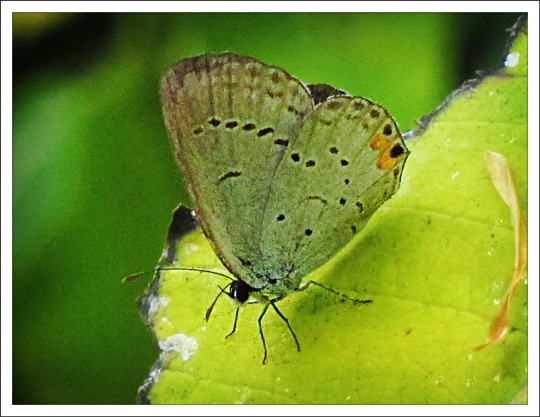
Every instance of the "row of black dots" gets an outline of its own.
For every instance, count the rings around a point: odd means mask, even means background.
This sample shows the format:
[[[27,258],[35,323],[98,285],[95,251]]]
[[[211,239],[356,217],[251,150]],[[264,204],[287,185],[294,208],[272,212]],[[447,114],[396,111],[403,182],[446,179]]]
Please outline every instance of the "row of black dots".
[[[335,155],[339,154],[339,150],[335,147],[330,147],[329,150],[330,153]],[[341,165],[345,166],[349,163],[346,160],[342,160]],[[344,182],[347,186],[350,182],[350,180],[348,179],[344,179]],[[347,163],[344,165],[343,165],[343,161],[346,161]]]
[[[359,210],[360,215],[364,210],[362,203],[358,202],[354,203]],[[352,233],[355,234],[356,234],[357,230],[357,227],[354,225],[352,225],[351,228]]]
[[[372,103],[360,101],[354,101],[352,104],[354,110],[363,110],[366,106],[373,105]],[[371,108],[368,113],[371,118],[376,120],[381,117],[381,111],[376,108]],[[392,127],[390,124],[386,124],[383,130],[384,134],[388,136],[392,134]],[[369,124],[365,121],[362,126],[364,129],[369,130],[370,128]],[[357,116],[356,118],[361,116]]]
[[[322,204],[327,204],[327,200],[326,200],[321,197],[316,196],[312,196],[308,198],[311,199],[316,199],[321,200]],[[279,214],[276,218],[277,221],[284,221],[287,217],[283,214]],[[356,202],[355,204],[358,208],[361,214],[363,211],[363,206],[360,202]],[[306,229],[305,233],[308,237],[309,236],[314,232],[310,229]],[[346,204],[346,199],[342,197],[338,202],[342,205]],[[356,226],[351,226],[352,233],[356,233]]]
[[[261,129],[257,132],[257,137],[262,137],[274,132],[274,129],[270,127],[265,128]],[[212,117],[208,122],[211,126],[216,127],[220,126],[222,123],[222,121],[215,117]],[[256,129],[256,125],[252,123],[248,123],[241,126],[241,129],[245,131],[251,131]],[[225,123],[225,128],[230,129],[234,129],[240,125],[237,121],[230,121]],[[198,127],[192,131],[196,135],[198,135],[204,131],[204,127]],[[283,145],[283,143],[279,143],[277,144]],[[289,141],[284,141],[287,142],[287,146]]]
[[[301,158],[299,153],[292,153],[291,156],[292,161],[296,163],[300,162]],[[305,162],[305,166],[308,167],[313,167],[317,164],[316,163],[315,161],[310,159]],[[345,166],[349,165],[349,161],[345,159],[341,159],[339,163],[343,166]],[[333,153],[337,153],[337,149],[335,148],[331,148],[330,152]]]

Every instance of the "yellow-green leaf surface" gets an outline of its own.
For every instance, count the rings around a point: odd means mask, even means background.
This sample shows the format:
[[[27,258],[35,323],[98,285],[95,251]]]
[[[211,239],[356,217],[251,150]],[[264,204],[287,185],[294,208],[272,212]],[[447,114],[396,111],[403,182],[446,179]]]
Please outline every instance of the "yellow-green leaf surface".
[[[262,365],[263,350],[257,321],[263,307],[254,303],[241,308],[236,332],[225,340],[233,325],[236,308],[225,295],[219,299],[208,322],[204,320],[207,309],[228,279],[210,273],[161,270],[141,304],[163,352],[140,392],[140,402],[196,404],[507,404],[514,399],[527,383],[527,285],[520,283],[510,308],[510,332],[502,339],[475,353],[473,348],[485,342],[498,305],[510,283],[514,265],[514,242],[510,211],[494,187],[484,157],[487,150],[503,154],[510,166],[525,215],[527,208],[527,26],[519,21],[507,47],[505,63],[495,70],[455,92],[440,108],[422,120],[422,129],[408,135],[411,153],[405,168],[400,191],[374,215],[365,229],[336,257],[308,277],[354,298],[374,300],[371,304],[357,304],[315,286],[289,296],[277,304],[292,326],[302,347],[299,353],[285,323],[269,308],[262,324],[268,348],[268,361]],[[204,268],[226,273],[199,229],[170,244],[159,265]]]

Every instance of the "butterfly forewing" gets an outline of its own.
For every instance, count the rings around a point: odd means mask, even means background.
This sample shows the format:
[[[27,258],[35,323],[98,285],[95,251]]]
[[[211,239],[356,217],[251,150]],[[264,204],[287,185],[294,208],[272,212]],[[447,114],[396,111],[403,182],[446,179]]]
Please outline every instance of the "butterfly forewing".
[[[249,283],[254,271],[252,267],[263,255],[260,251],[264,217],[276,171],[287,150],[294,142],[301,127],[304,116],[312,111],[313,103],[305,87],[297,80],[279,68],[266,65],[256,59],[230,54],[205,55],[180,61],[172,66],[162,79],[161,91],[165,121],[176,158],[183,174],[201,224],[214,249],[231,272]]]

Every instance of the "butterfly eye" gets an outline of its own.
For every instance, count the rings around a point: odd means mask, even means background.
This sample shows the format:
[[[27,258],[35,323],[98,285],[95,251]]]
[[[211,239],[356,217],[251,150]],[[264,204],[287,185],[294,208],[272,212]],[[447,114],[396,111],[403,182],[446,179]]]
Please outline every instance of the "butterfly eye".
[[[237,280],[232,283],[230,287],[229,294],[232,298],[242,303],[244,303],[249,297],[251,293],[256,290],[245,282],[240,280]]]

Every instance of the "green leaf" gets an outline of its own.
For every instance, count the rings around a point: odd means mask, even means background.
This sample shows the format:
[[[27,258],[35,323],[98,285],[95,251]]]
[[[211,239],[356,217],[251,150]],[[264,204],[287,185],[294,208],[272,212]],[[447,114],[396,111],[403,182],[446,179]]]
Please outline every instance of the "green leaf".
[[[299,353],[285,324],[270,308],[262,323],[268,349],[268,362],[262,366],[263,350],[257,322],[263,306],[254,304],[241,307],[236,333],[225,339],[232,329],[236,308],[225,295],[217,301],[209,321],[205,321],[206,311],[228,279],[205,272],[160,270],[140,306],[163,352],[140,392],[140,401],[154,403],[233,404],[506,404],[521,394],[527,382],[527,285],[519,285],[510,310],[510,332],[501,340],[474,354],[472,349],[486,341],[491,322],[511,280],[514,262],[514,243],[510,212],[494,187],[484,159],[485,151],[499,152],[508,160],[525,214],[527,210],[527,24],[521,20],[516,24],[505,55],[505,64],[456,91],[436,111],[421,120],[422,128],[408,134],[411,151],[398,193],[374,215],[365,229],[336,257],[308,277],[350,296],[374,301],[363,306],[316,287],[290,295],[277,305],[292,325],[302,348]],[[199,229],[190,230],[178,241],[173,228],[160,266],[204,268],[226,273]]]

